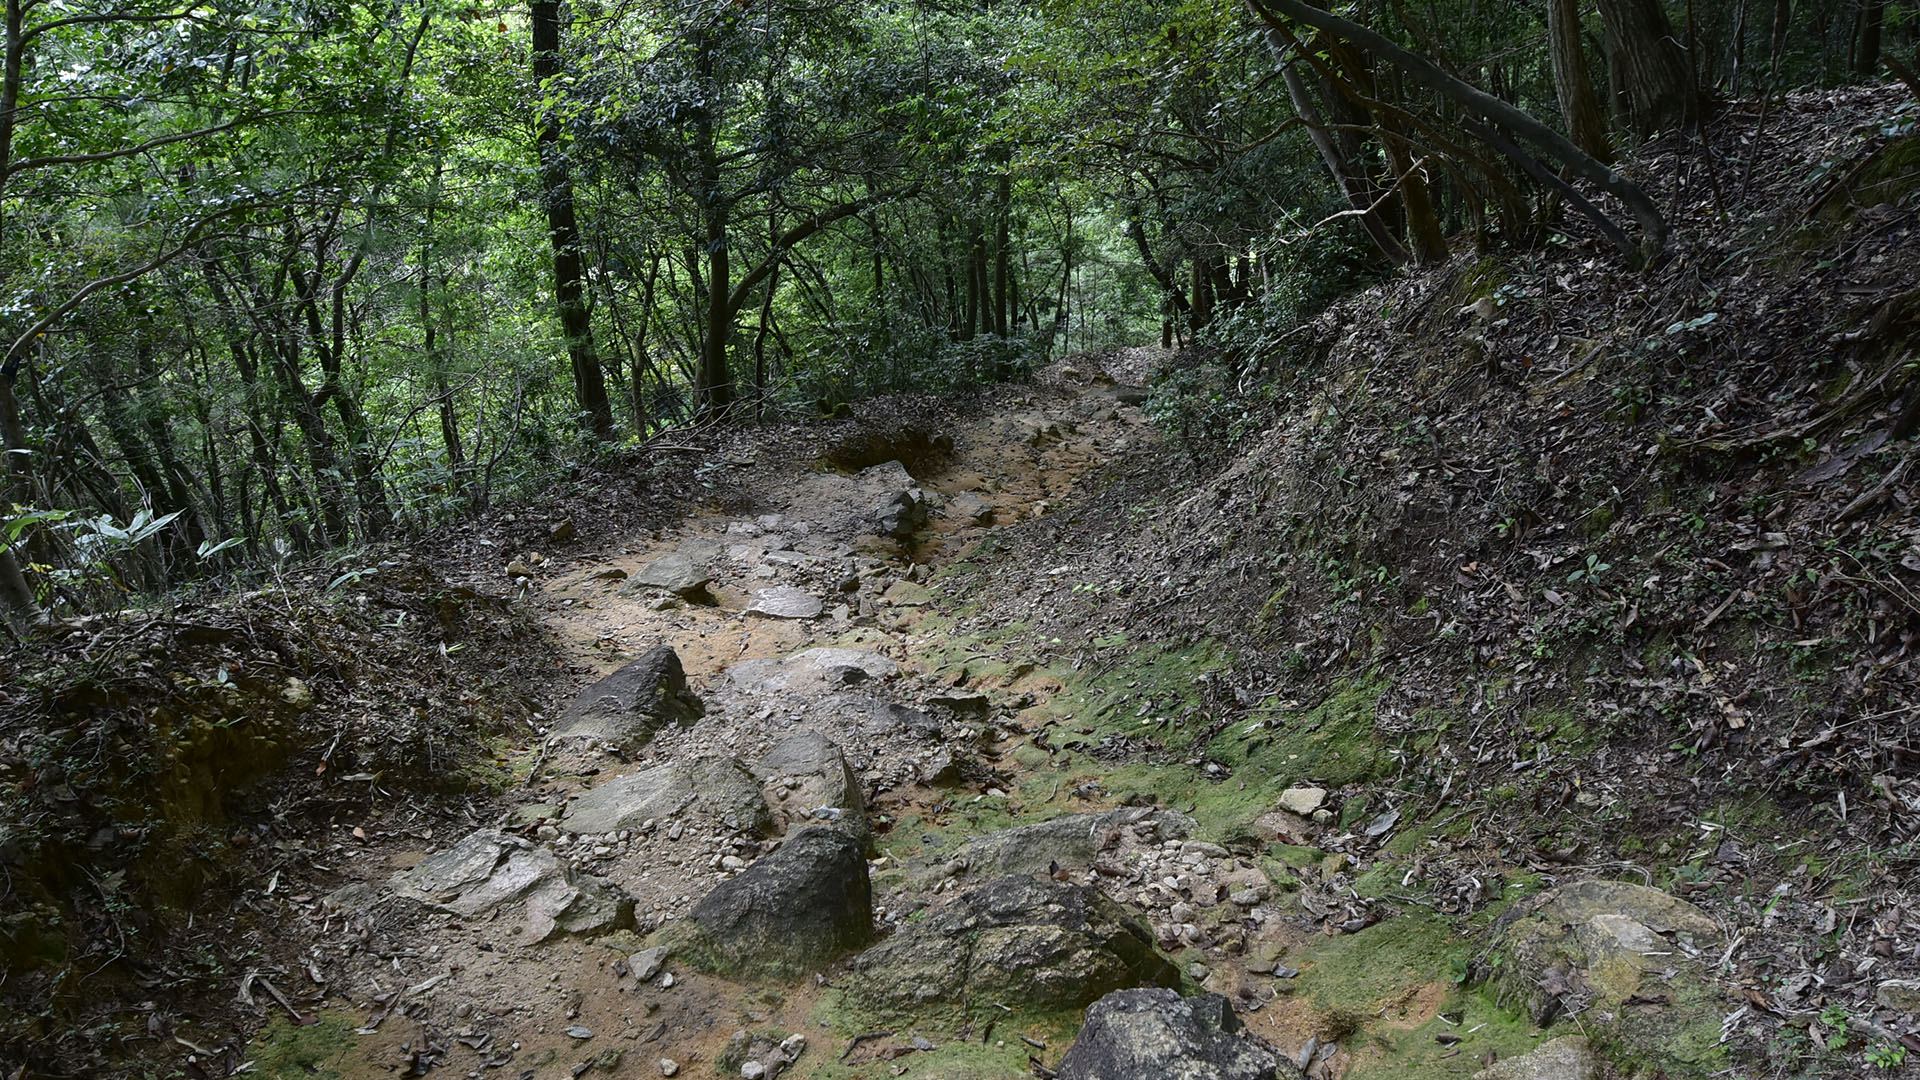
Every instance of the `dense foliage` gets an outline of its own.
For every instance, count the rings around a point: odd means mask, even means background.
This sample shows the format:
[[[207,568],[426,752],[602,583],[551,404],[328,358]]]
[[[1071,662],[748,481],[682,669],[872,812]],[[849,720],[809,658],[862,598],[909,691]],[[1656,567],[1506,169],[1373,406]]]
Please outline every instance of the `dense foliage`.
[[[1295,0],[1064,0],[976,7],[781,0],[643,5],[597,0],[485,8],[442,0],[314,3],[8,0],[0,136],[0,421],[8,457],[0,503],[0,598],[16,617],[118,606],[126,593],[324,547],[377,541],[530,490],[572,460],[698,417],[740,421],[835,407],[860,395],[1012,377],[1043,352],[1205,332],[1266,363],[1307,309],[1364,274],[1447,259],[1456,246],[1526,245],[1581,230],[1633,262],[1658,256],[1661,212],[1608,165],[1623,142],[1693,129],[1718,97],[1891,72],[1911,81],[1911,10],[1877,0],[1828,5],[1551,0],[1542,5],[1366,3],[1334,12]]]

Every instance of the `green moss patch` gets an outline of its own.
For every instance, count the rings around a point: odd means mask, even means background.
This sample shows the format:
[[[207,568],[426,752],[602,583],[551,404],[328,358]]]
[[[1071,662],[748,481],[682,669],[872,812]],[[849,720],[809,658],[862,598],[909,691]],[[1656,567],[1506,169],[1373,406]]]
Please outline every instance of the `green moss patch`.
[[[336,1016],[323,1016],[317,1024],[298,1027],[285,1018],[274,1019],[250,1044],[248,1054],[255,1066],[255,1076],[288,1080],[336,1080],[341,1076],[340,1065],[355,1046],[354,1023],[345,1018]]]

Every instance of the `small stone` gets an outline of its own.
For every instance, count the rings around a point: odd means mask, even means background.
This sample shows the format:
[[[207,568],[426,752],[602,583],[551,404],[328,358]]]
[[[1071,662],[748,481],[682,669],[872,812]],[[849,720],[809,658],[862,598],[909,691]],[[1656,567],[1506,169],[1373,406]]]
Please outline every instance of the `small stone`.
[[[767,1072],[766,1067],[759,1061],[747,1061],[740,1067],[740,1075],[743,1080],[763,1080]]]
[[[1920,1014],[1920,980],[1887,980],[1878,984],[1875,993],[1875,1001],[1882,1007],[1898,1012],[1910,1014]]]
[[[505,571],[507,576],[511,578],[531,578],[535,576],[535,570],[522,560],[513,560],[507,564]]]
[[[660,1058],[658,1064],[660,1072],[663,1077],[672,1077],[676,1075],[680,1068],[679,1064],[671,1058]]]
[[[315,701],[314,695],[308,684],[299,678],[288,678],[282,688],[280,696],[285,703],[298,710],[304,711],[312,707]]]
[[[742,869],[747,865],[746,861],[735,855],[726,855],[721,858],[720,865],[725,869],[731,871],[737,871]]]
[[[915,1035],[912,1040],[912,1044],[915,1050],[923,1052],[929,1052],[937,1049],[937,1046],[929,1040],[921,1036]]]
[[[565,1030],[565,1034],[574,1039],[583,1040],[589,1039],[593,1037],[592,1031],[587,1027],[579,1025],[572,1025]]]
[[[1211,974],[1211,970],[1206,964],[1195,961],[1188,966],[1187,973],[1195,982],[1203,982]]]
[[[1322,808],[1326,800],[1327,792],[1324,788],[1302,786],[1289,788],[1282,792],[1279,802],[1282,809],[1304,816],[1313,814]]]
[[[1322,808],[1313,812],[1312,819],[1316,824],[1323,825],[1328,825],[1335,821],[1335,814],[1330,810]]]
[[[664,947],[653,947],[634,954],[628,959],[628,965],[636,980],[644,982],[652,979],[660,973],[669,954],[669,950]]]
[[[807,1047],[806,1037],[800,1033],[795,1033],[790,1035],[780,1043],[780,1048],[790,1061],[797,1060]]]

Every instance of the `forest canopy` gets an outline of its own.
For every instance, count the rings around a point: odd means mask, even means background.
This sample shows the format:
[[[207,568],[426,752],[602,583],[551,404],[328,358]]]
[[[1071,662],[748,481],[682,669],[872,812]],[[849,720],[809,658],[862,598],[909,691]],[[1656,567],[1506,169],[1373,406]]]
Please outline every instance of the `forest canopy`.
[[[1818,83],[1914,76],[1912,11],[1878,0],[1813,5],[1746,0],[1364,3],[1331,9],[1300,0],[1064,0],[979,6],[837,0],[479,5],[449,0],[308,3],[7,0],[0,139],[0,423],[7,454],[0,508],[0,599],[14,621],[119,606],[128,593],[336,546],[379,542],[534,491],[568,465],[685,423],[740,423],[835,410],[854,398],[1016,377],[1046,354],[1148,340],[1238,342],[1259,354],[1328,297],[1364,278],[1495,249],[1577,242],[1635,266],[1659,260],[1668,230],[1661,210],[1617,164],[1635,142],[1694,138],[1718,101]]]

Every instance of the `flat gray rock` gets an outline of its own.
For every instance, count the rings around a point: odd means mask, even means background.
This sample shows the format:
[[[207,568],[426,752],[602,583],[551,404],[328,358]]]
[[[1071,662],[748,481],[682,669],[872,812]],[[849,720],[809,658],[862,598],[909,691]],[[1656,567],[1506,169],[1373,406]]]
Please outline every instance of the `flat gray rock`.
[[[629,590],[639,587],[658,589],[691,599],[703,596],[712,576],[684,552],[675,551],[656,559],[642,567],[634,574],[625,588]]]
[[[1156,1080],[1280,1080],[1301,1075],[1273,1049],[1246,1036],[1226,997],[1210,994],[1186,999],[1170,988],[1121,989],[1102,998],[1087,1009],[1084,1027],[1058,1066],[1059,1080],[1133,1080],[1150,1077]]]
[[[950,499],[945,512],[947,517],[978,525],[988,524],[992,522],[995,512],[990,503],[970,492],[961,492]]]
[[[739,761],[731,758],[713,757],[662,765],[633,774],[618,777],[571,800],[559,827],[575,834],[600,834],[635,828],[649,819],[659,822],[690,812],[742,831],[767,834],[773,831],[773,819],[758,783]]]
[[[1155,949],[1150,931],[1095,888],[1019,876],[1003,878],[958,895],[855,959],[846,990],[853,1004],[881,1017],[913,1016],[932,1004],[991,1001],[1016,1009],[1049,1011],[1083,1006],[1114,990],[1147,985],[1178,986],[1178,969]]]
[[[706,566],[721,555],[725,545],[717,539],[702,537],[696,537],[685,540],[676,547],[674,552],[685,557],[697,568]]]
[[[1473,1080],[1598,1080],[1600,1073],[1599,1063],[1586,1038],[1577,1034],[1551,1040],[1520,1056],[1503,1060],[1474,1074]]]
[[[730,686],[746,692],[767,695],[817,696],[838,691],[871,680],[883,680],[899,672],[899,664],[882,654],[868,650],[823,647],[804,650],[782,658],[746,660],[729,667],[725,673]]]
[[[546,849],[490,829],[473,832],[451,848],[429,855],[413,868],[392,876],[387,886],[394,895],[467,918],[491,917],[495,912],[511,907],[519,907],[525,918],[524,934],[529,942],[543,941],[555,933],[596,933],[631,927],[634,901],[608,882],[572,870]]]
[[[1542,1028],[1563,1014],[1579,1014],[1583,1027],[1651,1063],[1675,1080],[1701,1080],[1721,1072],[1719,1026],[1728,1009],[1727,997],[1714,981],[1711,960],[1724,944],[1719,925],[1702,910],[1657,888],[1596,878],[1571,881],[1516,903],[1494,923],[1493,944],[1506,955],[1492,982],[1503,1004],[1522,1007]]]
[[[1115,840],[1118,829],[1147,828],[1157,840],[1186,838],[1195,827],[1192,818],[1169,810],[1134,807],[1094,813],[1065,815],[976,837],[920,871],[915,879],[929,881],[951,876],[981,880],[1009,875],[1046,875],[1055,867],[1076,870],[1089,868],[1100,853]]]
[[[818,617],[824,610],[824,600],[800,588],[789,586],[776,586],[754,591],[751,601],[745,610],[747,614],[776,618],[804,620]]]

